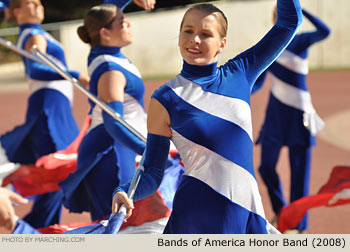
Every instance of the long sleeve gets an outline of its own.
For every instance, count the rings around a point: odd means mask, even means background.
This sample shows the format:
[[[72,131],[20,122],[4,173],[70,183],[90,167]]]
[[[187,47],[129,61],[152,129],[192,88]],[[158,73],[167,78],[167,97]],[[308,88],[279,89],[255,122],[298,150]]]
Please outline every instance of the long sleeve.
[[[103,111],[102,116],[103,114],[104,125],[107,131],[112,138],[117,141],[121,143],[131,149],[136,153],[140,155],[142,155],[144,151],[145,145],[145,143],[136,136],[130,132],[127,128],[110,116],[110,115]],[[123,103],[122,103],[118,101],[114,101],[107,104],[108,105],[115,111],[123,117]]]
[[[105,0],[104,3],[105,4],[114,4],[120,8],[122,10],[132,1],[130,0]]]
[[[329,27],[319,19],[303,9],[302,12],[305,17],[315,26],[316,30],[312,32],[308,32],[309,40],[310,45],[317,42],[322,40],[328,37],[330,33],[331,32]]]
[[[259,76],[254,85],[252,88],[251,94],[253,94],[259,91],[263,86],[265,82],[267,73],[267,70],[265,71]]]
[[[260,74],[274,61],[287,46],[293,38],[302,21],[302,13],[299,0],[277,0],[277,21],[267,34],[254,46],[250,48],[233,59],[246,73],[246,77],[251,89]]]
[[[8,9],[9,7],[9,2],[11,1],[7,0],[1,0],[0,3],[0,11],[5,10],[3,9]]]
[[[64,78],[52,68],[48,66],[41,63],[36,62],[29,59],[24,58],[24,63],[25,61],[27,75],[31,78],[37,80],[46,80],[44,81],[51,80],[63,80]],[[65,69],[71,76],[77,79],[79,78],[80,74],[80,72],[72,70]]]
[[[144,198],[150,195],[155,192],[160,185],[163,178],[164,174],[165,167],[169,152],[170,145],[170,141],[168,137],[148,133],[146,149],[143,155],[143,163],[141,164],[144,168],[144,171],[142,175],[134,195],[134,201]],[[118,187],[114,190],[113,195],[117,192],[124,191],[122,192],[127,192],[130,186],[131,180],[129,182],[122,185]]]

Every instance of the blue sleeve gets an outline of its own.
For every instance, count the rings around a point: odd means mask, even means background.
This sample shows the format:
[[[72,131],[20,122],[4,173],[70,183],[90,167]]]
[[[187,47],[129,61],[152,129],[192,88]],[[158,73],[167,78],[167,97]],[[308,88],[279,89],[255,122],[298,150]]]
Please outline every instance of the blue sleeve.
[[[150,195],[156,191],[159,187],[163,178],[166,164],[169,153],[170,141],[168,137],[148,133],[147,139],[147,143],[145,151],[143,155],[143,163],[140,164],[144,167],[144,171],[142,175],[134,195],[133,201],[137,201]],[[129,182],[118,187],[114,190],[113,195],[117,192],[127,192],[130,186],[131,180]]]
[[[330,32],[330,28],[319,19],[303,9],[302,12],[305,17],[315,26],[316,30],[312,32],[308,32],[302,34],[304,35],[307,34],[308,38],[309,46],[328,37],[331,31]]]
[[[0,11],[5,10],[3,9],[8,9],[9,8],[9,4],[10,0],[1,0],[0,3]]]
[[[104,4],[115,4],[117,6],[122,10],[124,10],[124,8],[133,0],[104,0]]]
[[[132,133],[132,132],[119,122],[110,116],[110,115],[103,111],[102,116],[103,114],[104,125],[107,131],[112,138],[117,141],[121,143],[134,151],[138,154],[141,155],[143,154],[145,147],[145,143],[140,139]],[[107,104],[108,105],[123,118],[123,103],[119,101],[114,101]]]
[[[268,33],[255,45],[231,60],[246,72],[245,75],[249,84],[251,89],[259,75],[274,62],[274,61],[287,46],[293,38],[302,21],[302,13],[299,0],[277,0],[277,21]]]
[[[251,93],[252,94],[253,94],[259,91],[262,87],[266,79],[267,71],[266,69],[258,78],[255,82],[252,88]]]
[[[30,78],[38,80],[49,80],[47,81],[54,80],[63,80],[64,78],[55,70],[49,66],[26,58],[24,58],[26,69],[27,74]],[[78,79],[80,75],[80,72],[72,70],[69,70],[65,69],[65,71],[75,78]]]

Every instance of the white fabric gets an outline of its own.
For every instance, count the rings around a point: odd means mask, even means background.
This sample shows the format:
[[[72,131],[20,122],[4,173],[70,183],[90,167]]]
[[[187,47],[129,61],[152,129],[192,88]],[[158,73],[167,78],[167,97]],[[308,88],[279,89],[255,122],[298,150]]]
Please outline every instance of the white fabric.
[[[2,164],[9,163],[9,161],[5,150],[2,146],[1,141],[0,142],[0,165]]]
[[[168,218],[161,218],[151,222],[146,222],[141,225],[137,226],[129,226],[122,230],[117,233],[120,234],[162,234],[166,225],[168,221]]]
[[[217,94],[209,92],[204,91],[201,86],[186,79],[179,75],[177,75],[176,78],[171,81],[167,84],[176,94],[188,103],[201,110],[210,114],[234,123],[239,126],[249,135],[250,139],[252,139],[252,129],[251,112],[249,104],[244,101],[240,99],[224,96]],[[215,99],[215,107],[210,105]]]
[[[119,65],[126,69],[128,71],[141,78],[141,75],[139,71],[136,67],[136,66],[131,63],[128,59],[115,57],[110,55],[101,55],[97,57],[89,64],[88,71],[89,75],[91,76],[91,75],[99,65],[105,62],[114,62]]]
[[[147,115],[144,110],[142,106],[131,96],[124,92],[123,115],[123,119],[131,126],[139,132],[145,137],[147,136]],[[87,134],[93,129],[99,125],[103,123],[102,110],[98,105],[95,105],[92,111],[91,118],[91,124],[86,134]]]
[[[350,198],[350,189],[348,188],[346,188],[341,191],[335,194],[332,198],[332,199],[329,200],[328,204],[331,205],[337,203],[337,201],[342,200],[349,200]]]
[[[194,143],[180,135],[179,133],[172,129],[172,137],[171,139],[181,154],[181,158],[185,168],[184,175],[192,176],[202,181],[227,198],[252,212],[254,212],[265,218],[263,207],[256,180],[247,170],[204,147]]]
[[[32,94],[41,89],[46,88],[57,90],[65,96],[66,96],[72,107],[73,101],[73,88],[72,83],[66,80],[43,81],[42,81],[31,79],[29,77],[28,81],[29,85],[29,89],[31,93]]]
[[[0,186],[2,186],[3,179],[4,179],[9,175],[17,170],[20,166],[20,164],[9,162],[8,163],[0,165]]]
[[[308,63],[308,59],[304,59],[297,55],[287,50],[286,50],[281,53],[281,54],[276,60],[276,62],[280,64],[290,70],[296,73],[300,74],[307,75],[309,71]]]
[[[317,114],[312,104],[311,99],[310,93],[307,91],[299,89],[288,84],[275,77],[272,73],[271,78],[271,91],[275,98],[284,104],[300,110],[304,112],[303,119],[304,126],[309,130],[312,135],[316,135],[324,126],[324,122],[322,120]]]

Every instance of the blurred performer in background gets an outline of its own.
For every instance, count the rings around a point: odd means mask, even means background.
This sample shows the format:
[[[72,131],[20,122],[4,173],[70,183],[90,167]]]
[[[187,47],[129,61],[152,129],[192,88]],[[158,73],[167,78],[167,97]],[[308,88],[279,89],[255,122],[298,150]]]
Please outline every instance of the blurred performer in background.
[[[71,83],[65,80],[57,73],[49,67],[24,57],[22,57],[25,67],[26,78],[28,79],[29,87],[31,93],[29,97],[25,123],[0,137],[0,164],[5,164],[9,162],[24,164],[34,164],[39,157],[60,150],[64,149],[75,139],[79,132],[76,122],[73,116],[72,110],[73,88]],[[10,0],[10,6],[11,16],[14,18],[19,26],[19,33],[17,46],[22,49],[28,51],[35,45],[40,51],[49,55],[58,64],[65,68],[66,64],[64,52],[61,44],[48,33],[41,28],[41,24],[44,18],[44,8],[39,0]],[[24,219],[33,226],[38,228],[58,223],[61,215],[61,203],[63,196],[61,191],[36,196],[34,205],[32,211]],[[68,71],[71,75],[78,79],[81,83],[86,85],[88,82],[88,78],[76,71]]]
[[[253,88],[253,93],[258,91],[263,85],[267,72],[271,72],[271,90],[269,103],[267,108],[265,121],[262,127],[259,138],[257,142],[261,144],[261,163],[259,171],[267,187],[271,201],[276,217],[272,222],[276,223],[281,208],[287,204],[283,195],[282,186],[278,175],[276,171],[276,166],[282,146],[288,146],[289,150],[289,157],[291,172],[291,190],[290,201],[292,202],[300,198],[309,194],[310,167],[311,165],[311,149],[315,142],[315,136],[322,128],[324,124],[317,114],[311,102],[311,98],[307,88],[306,79],[309,71],[307,59],[310,47],[314,44],[328,37],[330,33],[330,29],[320,20],[303,9],[303,14],[314,26],[317,30],[298,34],[278,58],[258,79]],[[307,214],[297,227],[298,232],[304,232],[308,229]],[[275,22],[278,14],[274,11],[274,20]]]
[[[91,125],[79,148],[77,170],[64,181],[60,185],[65,195],[64,205],[72,212],[81,212],[86,211],[90,212],[93,221],[104,218],[111,213],[111,196],[114,189],[120,182],[124,183],[132,177],[136,166],[136,154],[142,155],[145,147],[145,143],[132,134],[128,129],[105,112],[90,100],[91,110],[90,114],[92,119]],[[82,41],[89,44],[91,48],[88,60],[89,74],[91,78],[89,90],[119,114],[129,124],[145,136],[147,130],[143,99],[145,88],[139,71],[121,52],[122,48],[129,45],[133,42],[130,23],[121,10],[116,5],[104,4],[90,9],[84,20],[84,25],[78,28],[78,34]]]

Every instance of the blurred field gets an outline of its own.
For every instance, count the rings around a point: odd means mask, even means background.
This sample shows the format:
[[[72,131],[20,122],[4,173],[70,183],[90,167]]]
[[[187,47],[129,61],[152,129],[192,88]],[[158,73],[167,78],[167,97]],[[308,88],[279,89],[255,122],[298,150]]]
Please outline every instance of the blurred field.
[[[317,137],[317,145],[313,150],[311,181],[310,193],[315,195],[322,185],[326,182],[333,167],[337,165],[350,165],[350,71],[333,71],[329,72],[311,72],[308,79],[308,84],[314,106],[321,117],[326,123],[326,127]],[[17,73],[12,76],[0,74],[0,115],[2,119],[0,125],[0,135],[23,122],[26,109],[26,100],[29,94],[21,74]],[[323,207],[310,210],[309,233],[321,234],[338,233],[350,233],[350,204],[331,208]],[[256,139],[264,119],[269,92],[269,82],[262,91],[252,96],[251,102],[254,138]],[[287,149],[283,149],[278,164],[278,171],[282,179],[285,195],[289,195],[289,169]],[[86,97],[79,91],[75,90],[74,114],[80,126],[87,112],[88,108]],[[258,182],[267,218],[271,219],[273,215],[267,193],[266,187],[262,183],[259,174],[257,173]],[[62,223],[89,221],[89,213],[71,214],[65,209],[62,218]],[[149,98],[154,89],[162,84],[167,80],[146,81],[145,107],[148,108]],[[16,212],[20,218],[29,211],[31,204],[24,206],[16,206]],[[260,146],[254,146],[254,162],[257,169],[260,162]],[[4,229],[0,229],[0,233],[7,233]]]

